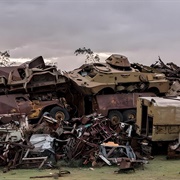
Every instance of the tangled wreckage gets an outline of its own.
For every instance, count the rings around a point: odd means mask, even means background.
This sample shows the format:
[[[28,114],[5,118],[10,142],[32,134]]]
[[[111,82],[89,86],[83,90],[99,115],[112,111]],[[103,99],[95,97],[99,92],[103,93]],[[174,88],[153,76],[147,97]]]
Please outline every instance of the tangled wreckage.
[[[132,136],[134,132],[132,125],[122,123],[118,126],[112,128],[110,121],[105,117],[94,114],[80,118],[75,118],[67,122],[62,122],[60,127],[58,121],[47,115],[44,115],[39,123],[31,126],[27,124],[27,118],[22,116],[21,119],[17,116],[11,117],[6,117],[13,120],[7,124],[1,125],[0,134],[1,132],[1,145],[0,149],[1,153],[1,165],[7,166],[4,171],[14,168],[21,167],[33,168],[31,167],[54,167],[58,159],[64,160],[68,163],[72,163],[73,161],[81,160],[81,164],[86,164],[90,163],[94,166],[102,165],[103,162],[109,165],[115,164],[119,165],[121,169],[130,168],[134,169],[134,164],[142,164],[148,161],[140,156],[140,152],[138,149],[137,156],[131,146]],[[14,120],[14,117],[15,117],[19,120]],[[120,163],[123,162],[124,166]]]
[[[71,165],[75,161],[83,165],[91,163],[92,166],[101,166],[104,164],[111,165],[116,164],[119,168],[118,172],[126,170],[134,170],[135,165],[142,165],[148,162],[148,158],[152,158],[153,144],[155,142],[169,144],[167,158],[180,157],[180,104],[179,97],[158,97],[170,93],[174,81],[178,82],[179,67],[171,64],[171,67],[176,68],[177,72],[173,75],[174,69],[170,72],[170,67],[161,62],[162,67],[156,64],[148,67],[138,64],[130,64],[128,60],[125,56],[117,55],[112,55],[103,63],[86,64],[73,71],[64,73],[64,75],[53,66],[47,66],[41,56],[19,66],[5,67],[0,68],[1,89],[0,94],[0,164],[5,167],[4,172],[10,169],[21,167],[21,168],[44,167],[55,167],[57,161],[62,160]],[[172,114],[171,118],[165,114]]]

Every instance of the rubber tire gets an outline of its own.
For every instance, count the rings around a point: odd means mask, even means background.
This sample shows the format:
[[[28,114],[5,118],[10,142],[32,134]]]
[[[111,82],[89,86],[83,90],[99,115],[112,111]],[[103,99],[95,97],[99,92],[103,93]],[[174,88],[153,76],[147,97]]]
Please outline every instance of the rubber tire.
[[[64,108],[57,106],[53,107],[50,111],[50,116],[55,119],[56,119],[56,114],[59,112],[64,114],[64,119],[61,119],[64,121],[68,121],[70,118],[68,111]]]
[[[126,110],[123,112],[123,116],[124,122],[136,122],[136,110],[132,109],[128,110]],[[130,116],[134,116],[133,120],[131,117],[130,119]]]
[[[120,123],[121,122],[123,122],[123,116],[121,112],[117,110],[113,110],[109,112],[108,117],[110,120],[112,124],[112,125],[116,125]],[[115,118],[117,119],[114,119]]]

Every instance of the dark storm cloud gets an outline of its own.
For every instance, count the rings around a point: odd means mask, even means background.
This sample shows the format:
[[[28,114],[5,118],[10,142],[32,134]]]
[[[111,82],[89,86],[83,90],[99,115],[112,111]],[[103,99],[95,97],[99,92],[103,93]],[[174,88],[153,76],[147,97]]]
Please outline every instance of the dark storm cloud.
[[[159,54],[166,60],[178,63],[179,56],[180,36],[180,20],[179,22],[180,13],[179,9],[180,5],[179,1],[100,1],[96,0],[83,1],[73,0],[69,1],[53,0],[13,0],[8,0],[4,1],[0,1],[0,21],[1,25],[0,32],[1,37],[0,50],[4,50],[9,49],[12,57],[19,58],[32,58],[38,55],[42,55],[46,58],[57,57],[59,65],[65,69],[70,69],[76,67],[83,62],[73,55],[74,50],[80,47],[89,47],[98,53],[121,53],[129,57],[131,61],[137,61],[145,63],[154,63]]]

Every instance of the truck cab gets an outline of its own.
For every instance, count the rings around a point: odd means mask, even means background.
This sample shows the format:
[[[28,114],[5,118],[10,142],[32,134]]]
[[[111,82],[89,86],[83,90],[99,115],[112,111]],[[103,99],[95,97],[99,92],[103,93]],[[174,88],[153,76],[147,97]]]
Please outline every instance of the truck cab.
[[[0,115],[7,114],[14,114],[18,113],[20,114],[24,114],[27,116],[30,123],[34,123],[38,122],[38,121],[45,112],[49,112],[50,116],[60,121],[61,120],[69,120],[69,114],[67,108],[68,106],[64,100],[65,99],[55,99],[47,101],[34,100],[30,100],[28,94],[10,94],[6,95],[1,95],[0,98]]]

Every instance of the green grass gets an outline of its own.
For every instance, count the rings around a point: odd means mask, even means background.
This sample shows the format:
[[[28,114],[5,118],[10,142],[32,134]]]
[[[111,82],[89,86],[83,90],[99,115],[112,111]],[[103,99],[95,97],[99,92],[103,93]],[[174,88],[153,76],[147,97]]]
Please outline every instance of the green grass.
[[[156,156],[154,160],[150,160],[148,164],[144,165],[144,171],[140,168],[136,169],[134,174],[134,172],[133,172],[117,174],[114,173],[115,170],[119,170],[117,166],[109,167],[110,166],[105,166],[97,168],[92,169],[88,167],[79,168],[61,167],[62,170],[67,170],[71,172],[71,174],[64,175],[63,177],[59,177],[58,179],[65,180],[120,180],[124,180],[128,179],[135,180],[143,179],[148,180],[179,180],[180,178],[180,160],[166,160],[165,156]],[[35,176],[50,175],[50,173],[58,173],[58,169],[46,169],[42,170],[34,169],[15,169],[17,170],[12,170],[6,173],[3,173],[1,169],[0,174],[0,180],[29,180],[31,176]],[[55,178],[43,178],[43,180],[53,179]]]

